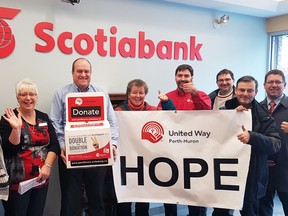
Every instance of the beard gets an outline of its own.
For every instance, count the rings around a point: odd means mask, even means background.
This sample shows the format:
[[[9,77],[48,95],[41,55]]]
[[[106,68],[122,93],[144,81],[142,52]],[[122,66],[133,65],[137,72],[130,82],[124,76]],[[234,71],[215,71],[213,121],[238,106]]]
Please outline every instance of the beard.
[[[183,85],[187,83],[189,83],[189,81],[181,81],[177,83],[177,85],[178,89],[183,90]]]

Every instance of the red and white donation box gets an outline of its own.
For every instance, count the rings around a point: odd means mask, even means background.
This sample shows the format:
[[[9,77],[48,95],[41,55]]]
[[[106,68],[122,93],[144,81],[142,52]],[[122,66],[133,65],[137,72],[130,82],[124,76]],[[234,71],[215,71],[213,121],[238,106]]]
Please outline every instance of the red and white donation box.
[[[108,165],[112,165],[114,161],[113,160],[110,131],[110,126],[107,120],[107,114],[105,96],[102,92],[88,92],[86,93],[69,93],[66,97],[66,119],[65,134],[66,160],[67,168],[84,168]]]

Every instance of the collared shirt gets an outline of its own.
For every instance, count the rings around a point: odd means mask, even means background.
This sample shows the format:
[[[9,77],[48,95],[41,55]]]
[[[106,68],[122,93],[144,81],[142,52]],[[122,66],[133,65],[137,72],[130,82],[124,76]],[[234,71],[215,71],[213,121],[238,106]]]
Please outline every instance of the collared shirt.
[[[175,90],[170,92],[166,94],[168,98],[170,98],[173,102],[176,108],[176,110],[211,110],[211,101],[208,95],[205,93],[201,91],[197,91],[199,92],[195,95],[190,94],[192,93],[187,93],[181,92],[177,89]]]
[[[81,92],[79,88],[73,83],[72,83],[61,88],[56,91],[53,97],[51,107],[50,118],[55,129],[55,130],[60,146],[61,149],[65,147],[65,139],[64,135],[66,120],[66,95],[69,93],[74,93]],[[111,144],[117,146],[118,136],[118,126],[116,116],[111,103],[109,99],[109,96],[105,93],[107,115],[107,119],[110,125],[111,131]],[[87,89],[87,92],[103,92],[102,90],[94,86],[90,85]]]
[[[277,107],[281,100],[284,95],[283,93],[280,97],[274,100],[272,101],[274,101],[276,105],[274,109]],[[267,97],[267,103],[268,111],[270,108],[270,103],[272,100]]]

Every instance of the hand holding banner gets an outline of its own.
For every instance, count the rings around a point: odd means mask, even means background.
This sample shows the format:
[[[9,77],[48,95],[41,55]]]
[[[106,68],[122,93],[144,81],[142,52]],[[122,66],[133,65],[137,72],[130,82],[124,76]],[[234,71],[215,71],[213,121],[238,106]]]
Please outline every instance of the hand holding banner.
[[[114,180],[117,196],[119,202],[143,202],[172,203],[201,206],[236,209],[241,209],[243,200],[250,157],[250,145],[244,145],[237,139],[237,134],[241,132],[243,124],[248,131],[252,128],[251,111],[239,112],[232,110],[222,110],[218,111],[151,111],[139,112],[135,111],[125,112],[116,112],[120,129],[119,152],[120,158],[113,167],[114,173]]]

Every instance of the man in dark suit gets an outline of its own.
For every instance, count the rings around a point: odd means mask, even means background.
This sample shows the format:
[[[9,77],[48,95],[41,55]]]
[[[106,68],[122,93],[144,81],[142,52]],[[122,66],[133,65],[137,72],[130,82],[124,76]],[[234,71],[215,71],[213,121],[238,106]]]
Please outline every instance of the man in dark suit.
[[[285,89],[286,85],[285,77],[284,73],[280,70],[271,70],[266,74],[265,78],[264,87],[266,91],[267,97],[260,104],[269,110],[270,114],[275,120],[277,128],[282,140],[281,150],[268,158],[269,172],[269,179],[267,191],[265,197],[262,198],[260,202],[260,210],[259,215],[264,216],[273,216],[273,201],[276,191],[282,204],[285,215],[288,215],[288,170],[287,166],[288,156],[288,97],[283,93]]]

